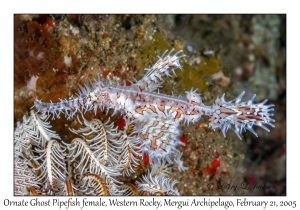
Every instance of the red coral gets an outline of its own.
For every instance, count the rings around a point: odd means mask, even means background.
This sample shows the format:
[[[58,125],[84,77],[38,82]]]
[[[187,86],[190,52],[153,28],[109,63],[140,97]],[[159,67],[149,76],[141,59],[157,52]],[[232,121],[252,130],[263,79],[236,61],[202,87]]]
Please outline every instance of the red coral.
[[[180,139],[185,145],[186,146],[181,146],[184,150],[187,146],[187,142],[188,140],[186,136],[182,135],[181,137],[180,135]]]
[[[219,158],[220,155],[218,151],[216,150],[214,150],[214,156],[215,158]]]
[[[108,70],[104,70],[103,74],[105,78],[106,77],[107,77],[109,73],[109,71]]]
[[[144,153],[143,158],[145,166],[146,164],[147,166],[150,162],[149,157],[147,153]]]
[[[124,121],[123,116],[121,116],[118,120],[116,124],[116,125],[120,131],[121,130],[124,129],[125,125],[125,119]]]
[[[211,163],[211,167],[213,168],[217,168],[220,164],[220,163],[219,159],[214,159]]]
[[[211,168],[207,166],[207,167],[204,168],[203,171],[211,174],[215,174],[216,173],[216,169],[212,168]]]
[[[218,158],[214,158],[212,162],[211,163],[211,167],[208,166],[203,169],[203,171],[211,174],[216,174],[217,166],[218,168],[220,164],[220,160]]]
[[[15,17],[15,21],[14,44],[14,83],[21,86],[25,84],[29,80],[31,76],[39,76],[43,72],[49,69],[51,69],[51,65],[54,60],[56,56],[54,51],[57,46],[57,42],[55,36],[48,30],[42,30],[42,26],[38,23],[34,21],[30,21],[25,24],[21,22],[20,18],[17,14]]]

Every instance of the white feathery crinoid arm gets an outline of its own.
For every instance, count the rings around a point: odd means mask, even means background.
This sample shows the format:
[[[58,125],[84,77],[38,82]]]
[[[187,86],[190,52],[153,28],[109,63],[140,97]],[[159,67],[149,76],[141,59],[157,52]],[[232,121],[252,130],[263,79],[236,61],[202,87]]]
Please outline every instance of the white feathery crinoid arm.
[[[120,155],[120,152],[118,151],[118,147],[121,147],[123,142],[119,141],[118,139],[122,132],[118,132],[116,128],[113,128],[113,123],[108,118],[107,122],[103,123],[98,119],[94,119],[90,121],[86,120],[82,114],[82,123],[77,114],[77,119],[79,123],[85,127],[78,129],[80,130],[70,129],[75,134],[83,136],[87,145],[98,161],[104,164],[110,163],[111,164],[115,164],[118,162],[115,157]]]
[[[169,195],[178,196],[180,195],[177,189],[174,189],[175,184],[179,183],[178,182],[177,180],[173,180],[163,175],[154,175],[149,171],[148,170],[148,174],[141,179],[140,181],[136,181],[137,186],[140,194],[144,194],[142,193],[147,192],[151,195]]]
[[[74,162],[76,166],[74,171],[81,176],[87,171],[89,171],[89,173],[99,174],[104,177],[105,177],[105,181],[108,183],[122,183],[117,180],[114,177],[121,175],[120,170],[121,166],[117,165],[109,166],[104,166],[103,161],[99,161],[95,155],[95,152],[90,149],[88,144],[83,140],[79,138],[76,138],[72,140],[71,144],[66,144],[69,154],[65,157],[70,158],[70,162]]]
[[[47,144],[46,148],[42,150],[36,149],[35,151],[38,155],[39,156],[33,158],[33,160],[38,161],[42,160],[42,162],[38,167],[34,169],[36,171],[41,170],[41,172],[39,176],[38,175],[38,180],[42,181],[44,185],[49,184],[51,188],[55,193],[63,189],[61,187],[68,174],[66,167],[65,159],[66,157],[66,148],[61,145],[58,141],[54,140],[50,140]]]
[[[45,115],[40,115],[36,113],[32,110],[29,117],[24,116],[23,118],[23,122],[21,123],[18,122],[14,134],[14,138],[16,145],[19,145],[28,151],[32,146],[33,145],[38,148],[43,150],[46,146],[47,142],[48,142],[52,139],[54,139],[61,140],[58,134],[51,130],[51,126],[52,127],[48,121],[48,117]]]
[[[40,187],[41,183],[37,180],[37,176],[31,168],[29,167],[27,159],[16,156],[14,160],[14,195],[20,195],[22,196],[26,195],[30,195],[32,190],[39,192],[40,192]]]
[[[135,124],[132,119],[128,118],[125,118],[125,125],[123,130],[122,131],[122,135],[120,136],[120,140],[122,143],[121,147],[117,148],[121,150],[121,153],[118,158],[119,164],[122,166],[121,173],[126,176],[130,176],[140,164],[139,161],[138,157],[142,156],[141,147],[140,142],[138,138],[136,138],[136,135],[138,135]]]
[[[142,79],[137,82],[137,84],[140,88],[142,90],[146,89],[151,90],[153,90],[160,86],[160,85],[159,81],[163,81],[162,76],[166,75],[171,77],[170,71],[172,71],[176,76],[175,71],[175,69],[180,68],[182,71],[182,67],[179,62],[180,58],[181,58],[187,55],[183,54],[179,56],[178,55],[183,51],[181,50],[180,50],[174,54],[172,55],[171,55],[174,50],[174,48],[166,55],[164,54],[166,54],[168,50],[167,50],[163,53],[161,57],[157,55],[158,59],[157,61],[152,67],[148,68],[145,68],[146,71],[148,71],[143,77]]]
[[[225,137],[228,129],[232,129],[241,140],[240,134],[244,131],[248,130],[254,134],[257,138],[257,133],[253,129],[253,125],[258,126],[269,132],[270,130],[264,125],[268,125],[272,127],[276,127],[272,123],[276,121],[271,118],[274,114],[270,112],[274,111],[273,106],[275,105],[265,105],[268,100],[267,99],[262,102],[257,104],[253,104],[254,99],[256,95],[254,95],[250,100],[243,102],[240,101],[245,93],[246,92],[242,92],[236,99],[226,102],[224,98],[225,94],[220,98],[221,99],[217,98],[214,105],[212,106],[213,112],[210,118],[209,126],[214,130],[220,128]]]
[[[82,180],[80,182],[80,186],[79,188],[81,192],[86,195],[103,196],[115,195],[114,194],[115,191],[112,187],[112,186],[107,183],[104,178],[97,174],[87,173],[82,176]]]

